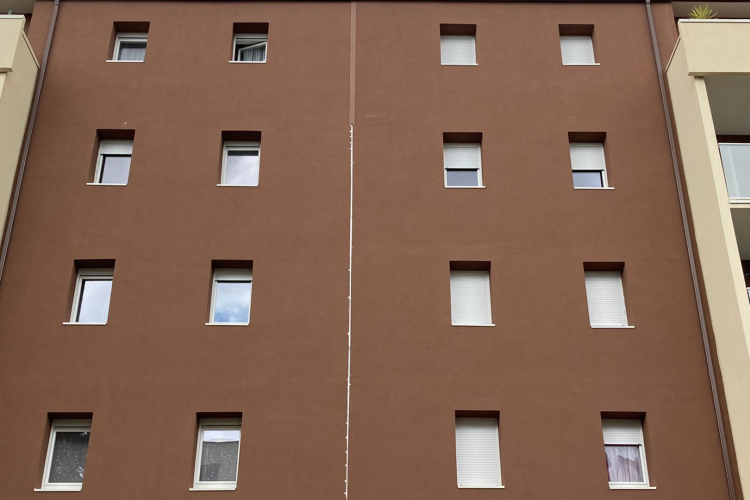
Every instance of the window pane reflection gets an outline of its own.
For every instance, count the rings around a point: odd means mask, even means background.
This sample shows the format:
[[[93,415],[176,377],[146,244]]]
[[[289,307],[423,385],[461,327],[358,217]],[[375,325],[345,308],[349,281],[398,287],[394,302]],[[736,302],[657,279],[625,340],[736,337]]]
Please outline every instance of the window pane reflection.
[[[240,436],[240,430],[204,430],[203,435],[199,481],[236,481]]]
[[[603,187],[602,175],[600,171],[574,171],[573,173],[574,187],[589,187],[598,188]]]
[[[107,321],[112,285],[112,280],[102,280],[84,279],[81,284],[81,289],[78,310],[77,321],[83,323],[104,323]]]
[[[228,151],[226,161],[223,184],[239,186],[258,186],[259,172],[259,151]]]
[[[118,184],[127,184],[128,180],[131,161],[131,156],[119,156],[105,155],[102,160],[102,164],[100,178],[99,182],[103,183]]]
[[[214,315],[213,322],[218,323],[249,323],[250,303],[252,283],[250,282],[224,281],[218,281],[215,285]]]
[[[474,187],[479,186],[478,175],[478,170],[446,170],[446,185],[453,187]]]
[[[83,481],[90,432],[81,432],[57,431],[55,437],[54,448],[50,467],[48,483],[82,483]]]

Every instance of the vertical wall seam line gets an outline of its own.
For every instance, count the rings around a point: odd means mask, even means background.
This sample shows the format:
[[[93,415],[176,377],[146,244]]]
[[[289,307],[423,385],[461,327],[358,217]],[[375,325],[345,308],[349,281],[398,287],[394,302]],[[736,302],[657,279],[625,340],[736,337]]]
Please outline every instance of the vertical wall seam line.
[[[659,52],[650,0],[645,0],[646,9],[657,72],[670,149],[678,196],[692,279],[695,298],[697,306],[704,350],[706,359],[712,396],[723,459],[729,495],[730,500],[736,500],[736,496],[724,426],[724,422],[720,405],[714,367],[711,352],[696,266],[694,253],[692,247],[692,236],[689,226],[677,156],[674,136],[664,80],[661,59]]]
[[[30,113],[28,127],[24,143],[11,205],[0,255],[0,284],[2,280],[9,247],[11,234],[19,200],[22,183],[27,161],[33,131],[36,119],[42,87],[46,71],[53,36],[55,30],[59,7],[59,0],[55,0],[46,41],[39,75],[37,80]]]
[[[345,500],[348,500],[349,486],[349,463],[350,423],[351,370],[352,340],[352,275],[353,235],[353,170],[354,166],[353,157],[353,140],[354,126],[350,124],[350,196],[349,219],[349,278],[348,301],[348,325],[347,380],[346,421],[345,486]]]
[[[356,1],[350,1],[350,57],[349,90],[349,133],[350,167],[349,244],[349,258],[348,319],[348,326],[347,339],[348,343],[347,358],[347,381],[346,404],[345,481],[345,500],[348,500],[349,489],[350,421],[351,377],[352,337],[352,279],[353,257],[353,220],[354,170],[353,141],[355,117],[355,88],[356,66]]]

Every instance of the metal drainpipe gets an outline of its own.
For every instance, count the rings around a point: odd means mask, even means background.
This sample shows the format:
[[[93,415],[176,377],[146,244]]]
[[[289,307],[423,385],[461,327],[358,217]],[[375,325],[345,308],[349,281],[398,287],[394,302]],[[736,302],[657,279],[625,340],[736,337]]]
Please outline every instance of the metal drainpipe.
[[[650,0],[645,0],[646,9],[654,54],[669,143],[679,202],[689,260],[703,343],[718,430],[730,500],[736,500],[736,496],[728,450],[722,414],[719,399],[715,374],[700,291],[695,258],[692,247],[692,238],[689,226],[677,156],[669,108],[655,29]]]
[[[28,128],[25,139],[11,206],[7,225],[3,241],[2,252],[0,255],[0,281],[1,283],[7,256],[11,234],[19,199],[23,177],[28,157],[29,149],[39,104],[40,97],[48,60],[52,40],[56,24],[59,7],[59,0],[55,0],[40,70],[39,77],[36,84],[30,115]]]

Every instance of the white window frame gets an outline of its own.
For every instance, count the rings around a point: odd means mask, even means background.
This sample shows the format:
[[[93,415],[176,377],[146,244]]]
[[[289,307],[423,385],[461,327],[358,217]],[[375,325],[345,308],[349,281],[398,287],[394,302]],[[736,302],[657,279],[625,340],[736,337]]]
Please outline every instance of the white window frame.
[[[87,183],[89,185],[101,185],[124,186],[128,183],[104,183],[99,181],[102,175],[102,171],[104,166],[104,156],[130,156],[132,166],[132,159],[133,145],[134,141],[130,140],[100,140],[99,147],[93,182]]]
[[[484,188],[482,174],[482,158],[481,143],[465,143],[443,142],[444,186],[444,187],[452,189],[473,189]],[[445,150],[449,148],[477,148],[479,153],[479,163],[478,168],[454,168],[456,167],[449,168],[446,166],[445,157]],[[476,170],[477,172],[478,186],[449,186],[447,178],[449,170]]]
[[[252,302],[252,285],[253,281],[252,274],[252,269],[236,268],[215,268],[213,272],[210,311],[209,321],[206,325],[233,326],[245,326],[249,325]],[[218,282],[249,282],[251,286],[250,298],[248,312],[248,322],[215,322],[214,316]]]
[[[597,66],[601,64],[596,61],[596,53],[594,49],[593,42],[593,37],[590,35],[560,35],[560,39],[561,59],[563,66]],[[587,39],[590,41],[591,45],[592,54],[594,62],[588,63],[566,63],[563,57],[563,39]]]
[[[261,154],[260,147],[260,142],[255,141],[253,142],[247,142],[225,141],[223,147],[221,175],[221,179],[218,186],[238,187],[258,187],[251,185],[241,185],[225,184],[225,178],[228,154],[229,151],[258,151],[258,164],[260,169],[260,158]],[[259,172],[258,174],[258,186],[259,184]]]
[[[237,481],[199,481],[202,453],[203,438],[205,430],[238,430],[240,433],[240,442],[238,443],[237,460],[237,470],[235,474],[236,480],[239,476],[239,466],[240,456],[242,427],[240,418],[212,418],[208,419],[200,419],[195,461],[194,480],[193,486],[189,491],[208,490],[236,490],[237,485]]]
[[[65,324],[94,325],[106,325],[106,322],[100,323],[90,323],[78,321],[79,310],[82,297],[81,293],[83,289],[83,282],[88,280],[111,281],[113,286],[113,280],[114,268],[82,268],[78,270],[70,317],[70,321]]]
[[[648,474],[648,469],[646,461],[645,444],[643,434],[643,422],[638,419],[602,419],[603,438],[604,436],[604,421],[615,422],[634,421],[639,423],[640,438],[631,442],[622,442],[619,439],[617,443],[608,443],[606,438],[604,439],[604,445],[615,446],[619,445],[630,446],[638,446],[639,450],[639,455],[643,477],[643,482],[615,482],[609,481],[609,485],[610,489],[655,489],[655,487],[650,486]]]
[[[35,489],[35,491],[81,491],[83,483],[49,483],[49,477],[56,438],[58,431],[73,432],[87,432],[91,433],[92,420],[88,419],[60,419],[52,421],[49,439],[41,487],[40,489]]]
[[[476,35],[440,35],[441,65],[452,66],[477,66]],[[443,43],[460,39],[471,39],[473,47],[473,55],[474,63],[456,63],[444,62],[443,57]]]
[[[604,144],[601,142],[570,142],[569,144],[571,164],[571,173],[580,172],[601,172],[602,186],[600,187],[579,187],[574,184],[574,188],[586,190],[587,189],[614,189],[613,187],[609,186],[607,173],[606,156],[604,149]],[[581,167],[576,168],[572,160],[572,151],[576,145],[583,145],[587,146],[594,145],[601,147],[602,155],[602,168],[588,167],[581,168]]]
[[[233,39],[232,60],[229,62],[236,63],[246,63],[263,64],[267,62],[268,56],[268,34],[243,34],[239,33],[234,35]],[[265,45],[264,59],[261,61],[244,61],[236,59],[238,55],[237,45],[240,40],[257,40],[256,45]]]
[[[145,53],[143,60],[123,60],[119,59],[119,55],[121,42],[143,42],[148,43],[148,33],[117,33],[115,41],[114,50],[112,55],[112,59],[107,62],[141,63],[145,61]]]

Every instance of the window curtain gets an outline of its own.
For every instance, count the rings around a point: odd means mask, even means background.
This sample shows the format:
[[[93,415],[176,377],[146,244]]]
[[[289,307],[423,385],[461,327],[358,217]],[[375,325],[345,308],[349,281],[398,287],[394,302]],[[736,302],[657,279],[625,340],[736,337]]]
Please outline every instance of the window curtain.
[[[119,59],[127,61],[143,61],[145,58],[146,44],[139,42],[121,42],[120,46],[120,50]]]
[[[261,62],[265,60],[266,43],[261,43],[263,44],[259,44],[246,47],[239,50],[240,60],[241,61]]]
[[[640,461],[640,446],[616,446],[606,445],[605,449],[609,481],[612,482],[627,482],[638,483],[643,482],[643,476]]]

